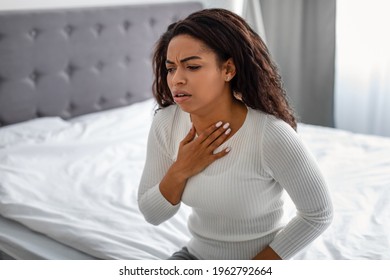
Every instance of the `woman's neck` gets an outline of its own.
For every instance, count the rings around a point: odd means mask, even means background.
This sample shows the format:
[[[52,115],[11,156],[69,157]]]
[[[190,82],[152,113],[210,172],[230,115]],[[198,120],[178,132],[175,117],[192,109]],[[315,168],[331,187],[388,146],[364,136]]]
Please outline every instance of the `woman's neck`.
[[[231,136],[241,127],[245,120],[247,112],[247,108],[241,101],[234,99],[228,106],[224,106],[218,107],[218,110],[213,110],[205,114],[200,115],[196,114],[190,114],[191,120],[195,128],[198,135],[211,125],[221,121],[225,124],[225,123],[229,123],[232,130]]]

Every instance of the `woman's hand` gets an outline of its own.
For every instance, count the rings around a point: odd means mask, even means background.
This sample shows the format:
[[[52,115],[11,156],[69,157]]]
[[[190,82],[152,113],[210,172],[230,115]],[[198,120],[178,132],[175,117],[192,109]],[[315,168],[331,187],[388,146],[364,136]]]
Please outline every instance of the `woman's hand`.
[[[177,159],[174,165],[176,169],[185,180],[199,173],[216,160],[225,156],[230,151],[229,147],[217,153],[215,151],[228,137],[231,131],[229,127],[229,123],[224,124],[219,122],[209,127],[199,135],[199,137],[195,138],[196,132],[193,126],[187,135],[180,143]]]
[[[187,181],[191,177],[199,173],[212,163],[229,153],[230,149],[229,147],[217,153],[215,151],[228,137],[231,131],[229,127],[229,123],[224,124],[220,122],[211,126],[201,133],[199,137],[195,138],[196,132],[194,126],[180,143],[177,159],[175,163],[173,163],[160,183],[159,187],[162,194],[173,206],[179,203]]]

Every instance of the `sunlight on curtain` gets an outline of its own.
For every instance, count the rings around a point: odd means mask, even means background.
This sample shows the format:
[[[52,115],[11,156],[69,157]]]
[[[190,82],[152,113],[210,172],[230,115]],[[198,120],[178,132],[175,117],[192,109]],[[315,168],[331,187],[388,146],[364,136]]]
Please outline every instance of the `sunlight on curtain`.
[[[335,105],[335,117],[336,127],[356,132],[390,136],[390,1],[384,0],[338,0],[337,4],[336,27]]]

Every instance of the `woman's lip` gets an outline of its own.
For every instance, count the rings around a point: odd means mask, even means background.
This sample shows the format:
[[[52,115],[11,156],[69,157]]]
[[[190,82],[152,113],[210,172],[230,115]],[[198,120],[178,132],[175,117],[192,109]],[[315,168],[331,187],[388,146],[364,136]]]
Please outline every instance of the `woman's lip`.
[[[189,95],[185,95],[183,96],[175,96],[174,99],[175,103],[179,104],[183,103],[192,97]]]
[[[173,90],[172,93],[173,96],[175,97],[179,95],[190,95],[187,91],[183,90]]]

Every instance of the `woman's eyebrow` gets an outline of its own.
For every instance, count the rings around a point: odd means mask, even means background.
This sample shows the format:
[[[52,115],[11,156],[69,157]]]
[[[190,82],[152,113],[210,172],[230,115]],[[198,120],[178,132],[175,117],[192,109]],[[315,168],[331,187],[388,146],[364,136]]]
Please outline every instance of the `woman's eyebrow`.
[[[201,57],[197,56],[189,56],[191,57],[187,57],[180,60],[180,63],[182,63],[186,62],[190,60],[197,59],[201,59]],[[175,63],[167,59],[166,62],[166,64],[175,64]]]

